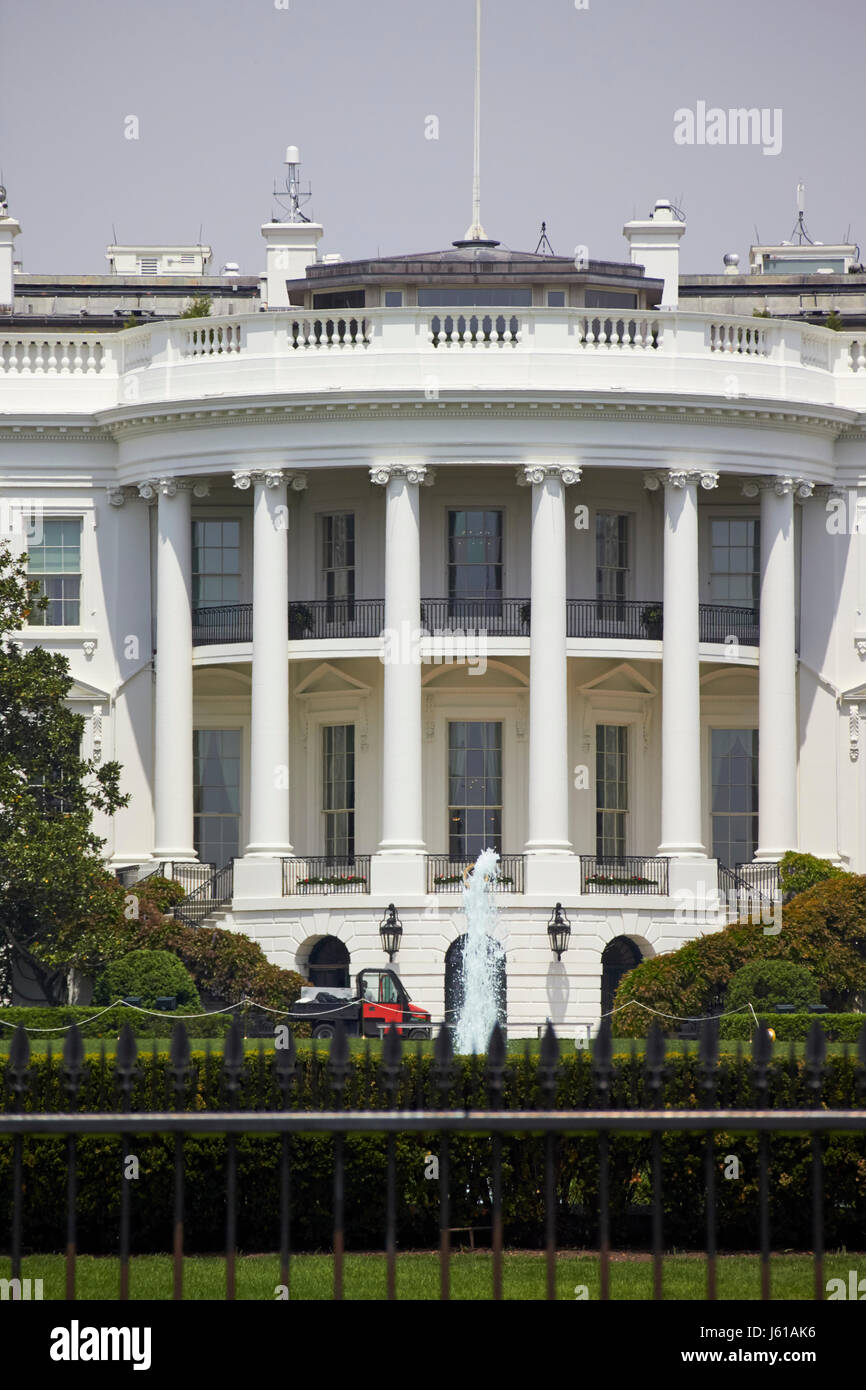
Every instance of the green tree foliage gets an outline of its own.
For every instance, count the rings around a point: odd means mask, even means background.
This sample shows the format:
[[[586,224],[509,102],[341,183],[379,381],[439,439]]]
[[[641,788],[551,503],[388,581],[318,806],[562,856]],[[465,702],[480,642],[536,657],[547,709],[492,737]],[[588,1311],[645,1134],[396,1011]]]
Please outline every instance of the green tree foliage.
[[[25,556],[15,558],[6,544],[0,545],[0,938],[5,944],[7,962],[16,959],[34,975],[49,999],[60,1001],[65,995],[68,968],[91,969],[125,950],[126,927],[123,916],[123,889],[105,874],[99,855],[103,842],[94,832],[91,824],[94,811],[112,813],[128,801],[119,791],[120,764],[112,761],[97,766],[79,755],[84,721],[65,704],[72,682],[66,657],[39,646],[25,647],[14,640],[35,605],[44,607],[46,600],[38,598],[38,583],[27,578]]]
[[[200,1001],[194,980],[176,954],[166,950],[140,949],[129,953],[109,964],[96,982],[94,1002],[100,1004],[110,1004],[122,998],[139,997],[144,1008],[154,1008],[160,996],[175,996],[177,1004],[180,1008],[195,1009],[200,1008]]]
[[[212,307],[212,301],[210,297],[205,295],[199,295],[193,297],[188,305],[178,317],[185,319],[208,317],[211,315]]]
[[[781,1003],[793,1004],[799,1009],[805,1010],[811,1004],[820,1002],[818,986],[808,968],[788,960],[754,960],[741,967],[732,977],[725,1000],[726,1010],[732,1010],[751,1002],[756,1011],[761,1008],[770,1009]]]
[[[780,889],[784,900],[788,901],[797,894],[827,879],[842,875],[845,871],[828,860],[818,858],[810,854],[788,851],[779,862],[780,880]]]
[[[828,878],[801,893],[782,908],[781,932],[766,935],[760,923],[740,922],[687,944],[676,951],[643,962],[623,978],[616,995],[615,1008],[635,1000],[663,1013],[681,1016],[706,1015],[724,998],[733,974],[749,961],[790,960],[809,968],[828,1007],[836,1013],[858,1008],[866,992],[866,876],[845,873]],[[637,1008],[616,1013],[615,1032],[620,1036],[642,1036],[646,1033],[648,1014]],[[670,1032],[676,1025],[665,1025]]]

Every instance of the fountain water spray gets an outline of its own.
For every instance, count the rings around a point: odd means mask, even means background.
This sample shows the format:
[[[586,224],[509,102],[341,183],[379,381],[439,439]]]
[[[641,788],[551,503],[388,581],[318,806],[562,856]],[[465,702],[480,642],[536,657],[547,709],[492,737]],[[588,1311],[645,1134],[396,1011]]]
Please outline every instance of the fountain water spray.
[[[472,873],[464,875],[463,908],[467,925],[461,968],[462,999],[455,1027],[454,1046],[456,1053],[486,1053],[492,1031],[499,1018],[499,977],[497,968],[501,953],[501,947],[494,936],[498,915],[494,889],[499,877],[499,854],[491,849],[486,849],[479,855]]]

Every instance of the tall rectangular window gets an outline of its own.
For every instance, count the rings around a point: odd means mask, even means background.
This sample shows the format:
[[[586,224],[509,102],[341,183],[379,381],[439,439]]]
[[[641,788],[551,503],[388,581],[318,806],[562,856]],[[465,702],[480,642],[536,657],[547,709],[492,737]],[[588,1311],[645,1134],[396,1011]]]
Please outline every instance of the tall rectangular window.
[[[503,514],[501,510],[478,509],[474,510],[450,510],[448,516],[448,596],[452,613],[459,613],[461,604],[465,605],[467,613],[478,611],[479,600],[496,606],[501,602],[503,587]]]
[[[449,856],[456,860],[475,859],[484,848],[502,849],[502,722],[449,722],[448,800],[449,804]]]
[[[241,731],[237,729],[211,730],[194,731],[194,844],[200,860],[221,868],[239,854],[241,799]]]
[[[28,622],[29,626],[80,626],[81,556],[82,518],[45,518],[42,524],[42,540],[29,546],[28,574],[39,581],[40,588],[38,597],[47,596],[48,604],[43,611],[31,606]]]
[[[722,604],[756,606],[759,601],[760,579],[760,523],[758,517],[712,517],[710,523],[710,586],[711,600]]]
[[[325,854],[334,858],[353,858],[355,851],[355,775],[354,769],[355,733],[354,725],[323,726],[323,810],[325,825]]]
[[[622,616],[621,603],[627,598],[630,562],[629,551],[629,517],[624,514],[600,512],[596,516],[596,585],[597,599],[603,603],[603,612],[611,617]]]
[[[711,736],[712,853],[724,866],[733,867],[737,864],[751,862],[757,847],[758,827],[758,731],[751,729],[712,729]]]
[[[628,727],[623,725],[596,725],[596,855],[603,858],[620,858],[625,856],[628,806]]]
[[[240,602],[240,521],[236,519],[211,519],[193,521],[192,585],[194,606],[207,606]]]
[[[327,621],[354,621],[355,581],[355,518],[353,513],[338,513],[322,517],[322,566],[325,597],[327,601]]]

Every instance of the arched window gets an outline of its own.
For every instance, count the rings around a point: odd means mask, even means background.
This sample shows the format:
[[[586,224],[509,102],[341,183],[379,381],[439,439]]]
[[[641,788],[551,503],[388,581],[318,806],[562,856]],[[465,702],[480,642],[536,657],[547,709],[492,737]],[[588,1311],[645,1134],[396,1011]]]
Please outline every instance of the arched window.
[[[463,956],[466,939],[465,934],[460,936],[449,946],[445,956],[445,1022],[451,1026],[455,1024],[463,999]],[[506,955],[504,947],[492,937],[489,937],[489,947],[494,963],[496,986],[498,1017],[500,1024],[505,1025],[507,1018],[507,1000]]]
[[[350,983],[349,970],[350,958],[346,946],[335,936],[326,936],[315,944],[310,953],[307,972],[312,985],[320,987],[348,987]]]
[[[612,940],[605,949],[602,956],[602,1015],[610,1012],[619,983],[626,974],[643,960],[639,947],[629,938],[620,936]]]

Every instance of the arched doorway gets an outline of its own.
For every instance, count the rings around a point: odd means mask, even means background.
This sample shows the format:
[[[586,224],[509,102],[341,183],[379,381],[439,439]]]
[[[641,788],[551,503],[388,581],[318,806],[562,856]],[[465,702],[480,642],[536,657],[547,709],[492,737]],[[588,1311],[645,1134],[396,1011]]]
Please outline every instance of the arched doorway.
[[[461,1006],[463,997],[463,959],[466,937],[463,933],[448,948],[445,955],[445,1022],[454,1025]],[[503,1026],[507,1019],[507,999],[506,954],[504,947],[494,937],[488,937],[488,945],[495,975],[498,1019]]]
[[[345,945],[335,936],[327,936],[317,941],[310,951],[307,973],[312,985],[323,988],[331,987],[340,988],[350,986],[349,966],[350,962],[349,953]]]
[[[602,955],[602,981],[601,1004],[602,1014],[610,1013],[618,986],[624,976],[642,962],[643,957],[639,947],[629,938],[621,936],[612,940],[605,949]]]

